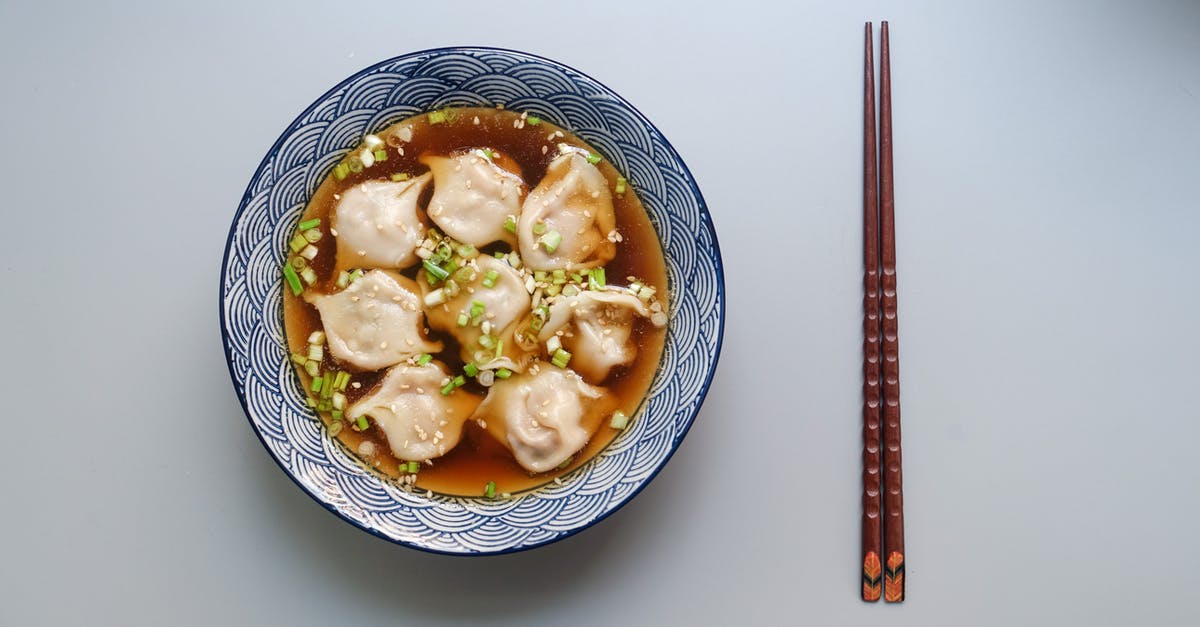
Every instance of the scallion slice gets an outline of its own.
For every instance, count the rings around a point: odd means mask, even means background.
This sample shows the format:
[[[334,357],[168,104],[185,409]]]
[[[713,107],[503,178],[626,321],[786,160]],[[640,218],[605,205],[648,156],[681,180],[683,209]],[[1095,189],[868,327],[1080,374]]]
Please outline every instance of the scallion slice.
[[[485,310],[485,306],[483,302],[478,300],[472,301],[472,303],[469,312],[470,318],[478,318],[483,315]]]
[[[320,392],[323,386],[324,378],[318,375],[313,377],[312,383],[310,387],[310,390],[316,393]]]
[[[557,230],[550,230],[538,239],[548,253],[553,253],[562,242],[562,236]]]
[[[320,370],[320,363],[316,361],[308,360],[304,366],[306,373],[313,377],[315,377],[319,374]]]
[[[423,262],[423,267],[427,273],[427,277],[431,285],[443,280],[449,276],[449,272],[428,259]]]
[[[599,163],[602,159],[602,157],[595,153],[589,153],[586,159],[589,163],[594,165]]]
[[[356,156],[352,156],[347,160],[348,166],[350,171],[354,173],[358,173],[362,171],[363,167],[363,162]]]
[[[346,396],[341,392],[333,392],[331,395],[331,399],[332,405],[335,410],[344,410],[346,403]],[[335,386],[328,386],[331,388]]]
[[[480,337],[478,341],[479,345],[486,349],[494,349],[496,345],[496,338],[490,335],[485,334]]]
[[[421,355],[417,362],[418,365],[423,366],[428,364],[432,361],[433,357],[430,353],[426,353]]]
[[[323,346],[320,344],[310,344],[307,357],[311,360],[317,361],[321,361],[323,358]]]
[[[336,437],[344,428],[344,424],[341,419],[340,412],[335,412],[340,415],[336,418],[329,424],[328,429],[330,436]]]
[[[326,337],[325,333],[321,330],[316,330],[311,333],[307,341],[309,345],[316,344],[324,344]]]
[[[536,235],[541,235],[546,232],[546,224],[540,221],[535,223],[532,227],[532,232]]]
[[[493,288],[495,285],[499,275],[496,270],[488,270],[484,277],[482,281],[482,286],[489,288]]]
[[[400,182],[408,180],[410,174],[404,173],[393,173],[390,178],[394,182]]]
[[[465,365],[463,370],[466,376],[474,377],[478,375],[479,369],[477,365],[473,362],[469,362]]]
[[[495,498],[496,494],[496,485],[494,481],[489,481],[486,485],[484,489],[484,496],[489,499]]]
[[[561,285],[565,283],[567,279],[565,271],[561,269],[557,269],[552,271],[552,283],[557,285]]]
[[[457,326],[461,327],[465,327],[469,322],[469,318],[466,312],[460,312],[456,320]]]
[[[606,276],[605,269],[602,267],[592,268],[588,276],[589,289],[594,290],[598,290],[603,289],[606,285]]]
[[[353,283],[363,276],[364,274],[363,270],[359,269],[356,269],[349,274],[349,283]]]
[[[340,181],[345,179],[348,175],[350,171],[349,167],[345,162],[340,163],[334,168],[333,173],[336,179]]]
[[[453,380],[452,380],[440,389],[440,393],[444,396],[451,394],[456,388]]]
[[[447,297],[444,289],[439,288],[428,293],[424,298],[425,305],[431,307],[445,303],[447,299]]]
[[[304,231],[315,228],[320,225],[321,221],[318,217],[298,223],[297,231]]]
[[[567,297],[575,296],[579,294],[580,290],[578,286],[574,284],[568,284],[562,288],[562,294]]]
[[[376,149],[373,153],[374,158],[376,162],[385,161],[387,160],[388,156],[387,152],[382,149]]]
[[[419,462],[414,461],[410,461],[405,464],[405,468],[409,474],[415,474],[419,473],[420,467]]]
[[[315,284],[317,280],[317,276],[314,270],[310,267],[305,267],[300,273],[300,277],[309,285]]]
[[[337,287],[344,289],[349,285],[349,274],[344,270],[339,272],[336,282]]]
[[[465,377],[462,375],[458,375],[451,380],[455,387],[462,387],[465,383]]]
[[[561,340],[558,335],[552,335],[546,342],[546,349],[548,354],[554,355],[562,347]]]
[[[291,353],[291,360],[302,368],[307,361],[307,357],[301,354],[297,353]]]
[[[299,277],[290,264],[285,264],[283,267],[283,275],[289,287],[295,296],[299,296],[303,291],[304,289]]]
[[[362,415],[357,418],[356,423],[357,429],[360,431],[368,430],[369,426],[366,415]]]
[[[506,368],[501,367],[495,371],[495,377],[502,379],[507,379],[512,376],[512,371]]]
[[[623,411],[617,410],[613,415],[610,422],[610,427],[614,429],[621,430],[625,429],[628,426],[629,418]]]
[[[465,259],[469,259],[478,255],[478,251],[474,246],[467,244],[461,244],[456,247],[455,252],[461,257]]]
[[[317,410],[322,412],[331,410],[331,401],[327,399],[323,399],[318,402]]]
[[[560,368],[566,368],[572,356],[570,352],[560,348],[554,354],[551,360],[551,363]]]
[[[440,111],[433,111],[428,114],[428,120],[429,124],[441,124],[447,122],[446,112],[438,110]]]
[[[525,122],[530,125],[535,126],[540,125],[542,121],[540,117],[530,115],[526,117]]]
[[[504,222],[504,226],[505,230],[511,233],[515,233],[516,229],[516,222],[514,216],[509,215]]]
[[[296,233],[289,242],[289,247],[293,253],[297,253],[309,244],[308,242],[301,233]]]
[[[303,231],[303,236],[306,241],[310,243],[316,243],[323,237],[323,233],[319,229],[314,228]]]
[[[627,180],[622,176],[618,176],[615,187],[615,193],[622,194],[626,191],[627,187]]]

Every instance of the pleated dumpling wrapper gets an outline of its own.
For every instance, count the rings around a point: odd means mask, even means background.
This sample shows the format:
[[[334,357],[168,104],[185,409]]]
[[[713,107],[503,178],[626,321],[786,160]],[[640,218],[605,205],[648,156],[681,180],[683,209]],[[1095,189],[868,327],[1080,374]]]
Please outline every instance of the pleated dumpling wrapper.
[[[505,228],[505,223],[511,216],[514,220],[520,214],[524,183],[519,175],[497,164],[479,148],[450,157],[426,155],[419,160],[430,168],[434,181],[434,192],[428,207],[429,218],[443,231],[457,241],[479,247],[498,241],[514,243],[516,237]]]
[[[654,316],[646,305],[632,293],[623,288],[612,288],[602,291],[585,290],[571,297],[560,297],[550,306],[549,315],[539,334],[539,341],[544,343],[561,331],[561,345],[572,354],[570,365],[587,380],[598,383],[605,379],[613,367],[631,364],[637,356],[637,346],[631,339],[635,316],[644,317],[660,328],[667,323],[665,315]]]
[[[327,295],[306,292],[304,298],[318,309],[331,353],[339,360],[362,370],[377,370],[397,364],[411,356],[440,351],[442,344],[425,339],[423,317],[418,289],[412,280],[390,271],[371,270],[340,292]]]
[[[612,198],[606,177],[580,151],[566,147],[563,153],[551,162],[544,177],[528,195],[517,223],[517,234],[522,262],[533,270],[575,269],[602,266],[615,256],[616,242],[616,224]]]
[[[422,365],[400,364],[389,369],[378,387],[349,407],[345,415],[352,421],[361,416],[369,416],[386,436],[389,447],[396,458],[407,461],[423,461],[444,455],[457,445],[461,437],[464,423],[480,404],[481,398],[459,389],[445,396],[439,391],[450,376],[444,366],[436,361]]]
[[[542,472],[555,469],[584,447],[599,423],[599,417],[603,411],[604,390],[586,383],[574,372],[542,363],[535,372],[516,374],[505,380],[498,380],[490,389],[486,398],[476,411],[474,418],[484,421],[489,432],[511,450],[518,463],[529,472]]]
[[[419,218],[417,211],[419,197],[433,178],[427,173],[419,177],[399,182],[367,181],[344,191],[333,212],[331,225],[337,240],[337,262],[339,268],[405,268],[417,262],[416,248],[425,235],[426,226]]]
[[[468,261],[468,266],[454,273],[455,295],[431,298],[430,293],[440,288],[445,295],[448,281],[439,282],[438,286],[430,286],[425,269],[419,272],[417,278],[430,326],[455,336],[461,347],[461,358],[466,362],[473,362],[483,370],[504,367],[516,371],[524,370],[524,357],[516,342],[511,340],[513,325],[530,310],[531,298],[521,274],[504,260],[481,254]],[[464,273],[472,277],[468,280],[463,278]]]

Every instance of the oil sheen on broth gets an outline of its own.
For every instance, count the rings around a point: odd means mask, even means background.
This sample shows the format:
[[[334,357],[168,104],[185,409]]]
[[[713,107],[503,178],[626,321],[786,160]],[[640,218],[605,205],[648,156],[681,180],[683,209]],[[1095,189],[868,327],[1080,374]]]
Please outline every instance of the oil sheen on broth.
[[[284,315],[287,338],[299,379],[325,424],[367,467],[421,491],[461,496],[502,496],[538,487],[583,464],[616,437],[621,416],[635,417],[659,365],[665,337],[667,294],[665,265],[659,241],[637,196],[619,172],[576,136],[544,120],[497,108],[455,108],[414,116],[366,137],[316,190],[292,239],[285,270]],[[445,420],[405,427],[407,417],[428,411],[445,412]],[[615,228],[604,234],[602,214],[610,197]],[[389,442],[381,418],[388,424],[403,442]],[[410,327],[407,338],[379,326]],[[393,454],[394,443],[406,457],[422,459],[412,463]],[[471,247],[449,235],[448,230],[479,245]],[[465,415],[460,438],[450,433]],[[498,316],[516,320],[501,330]],[[340,359],[331,343],[340,341]]]

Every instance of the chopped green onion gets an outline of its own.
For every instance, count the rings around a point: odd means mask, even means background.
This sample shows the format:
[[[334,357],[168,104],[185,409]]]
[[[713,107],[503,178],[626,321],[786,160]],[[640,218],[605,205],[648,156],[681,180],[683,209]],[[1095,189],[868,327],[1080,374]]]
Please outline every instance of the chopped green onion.
[[[504,226],[505,230],[511,233],[515,233],[516,229],[516,222],[514,216],[509,215],[504,222]]]
[[[604,267],[598,267],[592,269],[588,277],[589,288],[593,290],[600,290],[606,286],[606,275]]]
[[[615,193],[622,194],[626,191],[627,187],[627,180],[622,176],[618,176],[616,183],[615,189]]]
[[[556,230],[552,230],[543,235],[538,241],[542,243],[547,253],[553,253],[561,243],[563,237]]]
[[[386,161],[388,157],[387,152],[382,149],[376,149],[373,153],[374,158],[376,162],[382,161]]]
[[[301,278],[309,285],[316,284],[317,278],[315,271],[310,267],[305,267],[300,273]]]
[[[481,317],[485,310],[485,306],[482,301],[474,300],[471,305],[469,312],[470,318],[476,318]]]
[[[562,293],[564,296],[571,297],[578,295],[580,293],[580,289],[574,284],[569,284],[562,288]]]
[[[600,162],[603,158],[599,155],[594,153],[589,153],[586,159],[589,163],[594,165]]]
[[[343,270],[339,272],[336,282],[337,287],[345,289],[344,288],[348,287],[350,274]]]
[[[540,235],[546,232],[546,226],[544,222],[539,221],[534,224],[532,228],[532,232],[536,235]]]
[[[417,360],[417,364],[421,366],[427,365],[431,362],[433,358],[431,354],[426,353],[421,355],[421,357]]]
[[[460,312],[456,320],[457,326],[461,327],[465,327],[469,322],[469,318],[466,312]]]
[[[567,468],[574,460],[573,454],[566,459],[560,464],[556,468],[556,470],[563,470]]]
[[[508,379],[512,375],[512,371],[506,368],[501,367],[495,371],[495,377],[502,379]]]
[[[316,330],[311,333],[307,341],[309,345],[316,344],[323,344],[326,338],[325,333],[321,330]]]
[[[316,409],[317,407],[317,403],[311,396],[306,396],[305,400],[306,404],[309,408]]]
[[[458,375],[452,379],[452,382],[456,388],[465,385],[465,379],[463,375]]]
[[[628,424],[629,418],[623,411],[618,410],[613,415],[610,422],[610,427],[614,429],[621,430],[625,429]]]
[[[485,334],[480,337],[478,341],[479,345],[486,349],[494,349],[496,345],[496,339],[492,336],[488,334]]]
[[[439,124],[443,123],[447,121],[446,112],[438,110],[440,111],[433,111],[428,114],[428,120],[429,124]]]
[[[291,353],[291,360],[298,365],[302,367],[307,362],[307,358],[303,355],[298,353]]]
[[[299,296],[303,291],[303,286],[300,281],[300,279],[290,264],[285,264],[283,267],[283,274],[286,281],[295,296]]]
[[[322,238],[323,234],[320,230],[315,228],[313,228],[303,231],[303,236],[306,241],[310,243],[316,243]]]
[[[412,474],[416,474],[420,471],[420,466],[419,462],[414,461],[410,461],[404,464],[404,468],[408,473]]]
[[[318,217],[298,223],[297,231],[305,231],[316,227],[320,225],[321,221]]]
[[[366,414],[358,417],[356,424],[358,430],[363,431],[369,428],[369,425],[367,421]]]
[[[486,485],[484,489],[484,496],[490,499],[495,498],[496,494],[496,485],[494,481],[489,481]]]
[[[549,317],[549,307],[543,304],[535,308],[532,315],[544,320]]]
[[[500,337],[497,342],[494,356],[497,360],[500,358],[503,351],[504,341],[503,337]]]
[[[310,376],[314,377],[319,374],[320,363],[316,361],[309,360],[304,366],[305,370]]]
[[[459,256],[467,259],[472,258],[478,255],[478,250],[474,246],[467,244],[461,244],[455,249]]]
[[[439,288],[428,293],[424,298],[425,305],[431,307],[445,303],[447,299],[447,296],[444,289]]]
[[[527,116],[525,122],[530,125],[535,126],[540,125],[542,121],[540,117],[529,115],[531,116]]]
[[[350,273],[349,278],[349,283],[353,283],[363,276],[364,272],[360,269],[356,269]]]
[[[394,182],[400,182],[408,180],[410,174],[404,173],[393,173],[390,178]]]
[[[572,281],[576,282],[578,283],[583,281],[583,277],[584,275],[576,273],[572,273],[570,276]]]
[[[492,160],[495,154],[493,150],[489,148],[482,148],[479,152],[483,157],[490,161]]]
[[[313,377],[312,383],[310,387],[311,391],[319,393],[323,386],[324,378],[320,375]]]
[[[477,273],[475,268],[469,265],[465,265],[454,272],[455,279],[466,283],[473,281]]]
[[[482,283],[484,287],[490,288],[494,287],[498,278],[498,272],[495,270],[488,270],[484,277]]]
[[[333,412],[337,415],[329,425],[328,428],[330,436],[336,437],[342,430],[344,428],[344,424],[341,420],[341,412]]]
[[[427,259],[423,262],[423,266],[427,274],[430,284],[432,284],[445,279],[449,276],[449,272]]]
[[[453,379],[446,384],[446,385],[441,388],[440,393],[444,396],[451,394],[456,388]]]
[[[542,282],[546,281],[547,277],[547,273],[544,271],[538,270],[534,272],[534,277],[535,281]]]
[[[335,377],[334,387],[339,391],[344,391],[349,383],[352,376],[348,372],[342,371],[338,371]]]
[[[549,338],[546,342],[546,349],[548,354],[554,355],[562,346],[560,336],[554,335]]]
[[[350,172],[357,173],[361,172],[364,166],[362,161],[357,156],[353,156],[348,159],[348,165]]]
[[[291,239],[289,243],[289,247],[293,253],[298,253],[309,243],[301,233],[296,233]]]
[[[452,279],[447,279],[443,288],[445,292],[448,299],[455,297],[459,293],[460,289],[458,283]]]
[[[556,296],[560,293],[562,289],[561,285],[556,283],[549,286],[545,289],[545,296],[550,297]]]
[[[323,359],[323,349],[322,345],[318,344],[310,344],[308,352],[308,359],[316,361],[319,361]]]
[[[301,256],[295,256],[290,259],[290,263],[292,267],[298,271],[304,269],[308,264],[307,262],[308,260]]]
[[[331,402],[327,399],[323,399],[318,402],[317,411],[329,411],[331,408]]]
[[[468,362],[464,367],[464,372],[467,376],[474,377],[479,373],[479,369],[477,365],[473,362]]]
[[[552,271],[552,282],[555,284],[560,285],[566,282],[566,274],[564,270],[561,269],[557,269]]]
[[[552,358],[551,363],[560,368],[566,368],[572,356],[570,352],[560,348],[554,354]]]
[[[348,175],[350,171],[349,166],[345,163],[340,163],[334,168],[333,173],[337,180],[344,180]]]
[[[296,259],[304,259],[310,261],[314,259],[320,251],[316,246],[309,244],[299,253],[300,256]]]
[[[343,417],[343,410],[339,409],[334,409],[331,413],[332,418],[336,421],[340,421]]]
[[[341,392],[335,392],[331,394],[332,407],[337,410],[344,410],[346,403],[346,396]],[[326,386],[331,388],[334,386]]]
[[[535,317],[531,321],[529,326],[530,330],[535,333],[541,330],[544,325],[545,321],[543,319]]]

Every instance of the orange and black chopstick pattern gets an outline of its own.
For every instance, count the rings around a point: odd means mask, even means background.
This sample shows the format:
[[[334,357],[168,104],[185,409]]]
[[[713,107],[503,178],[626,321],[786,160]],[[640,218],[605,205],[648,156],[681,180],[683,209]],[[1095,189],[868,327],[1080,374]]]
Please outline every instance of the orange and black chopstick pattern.
[[[878,149],[878,167],[876,161],[873,58],[871,24],[866,24],[864,102],[864,394],[863,507],[862,525],[863,577],[862,597],[866,602],[879,600],[879,554],[888,556],[882,572],[882,596],[886,602],[902,602],[905,597],[905,564],[899,383],[898,317],[895,240],[891,107],[890,57],[888,22],[881,22]]]

